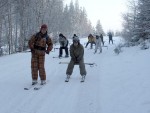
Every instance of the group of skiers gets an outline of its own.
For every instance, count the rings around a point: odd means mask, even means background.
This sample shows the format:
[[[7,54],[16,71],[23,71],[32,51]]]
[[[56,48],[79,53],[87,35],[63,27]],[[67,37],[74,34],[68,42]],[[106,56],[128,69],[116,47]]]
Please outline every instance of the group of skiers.
[[[90,49],[92,49],[93,48],[93,43],[95,45],[95,54],[97,51],[98,47],[100,51],[100,54],[102,52],[102,45],[104,46],[103,34],[100,34],[100,35],[95,35],[95,37],[92,34],[89,34],[89,36],[88,36],[88,42],[86,44],[85,48],[87,48],[88,45],[90,43],[91,45],[90,45]],[[111,32],[108,33],[108,37],[109,37],[109,45],[111,41],[113,45],[112,33]],[[103,44],[101,45],[101,44]]]
[[[46,24],[43,24],[40,29],[40,31],[32,36],[28,42],[29,47],[31,50],[31,67],[32,81],[32,85],[34,85],[38,83],[38,74],[39,76],[41,81],[41,85],[47,84],[46,83],[46,74],[44,65],[45,63],[45,53],[48,54],[53,48],[53,46],[52,39],[49,37],[47,32],[48,28]],[[86,74],[86,71],[84,61],[84,49],[82,45],[80,43],[79,37],[74,34],[73,39],[73,43],[70,47],[70,53],[71,59],[69,63],[67,68],[66,73],[67,76],[66,81],[68,81],[73,71],[74,65],[78,64],[80,69],[80,73],[82,77],[82,79],[85,78]],[[59,35],[60,50],[59,48],[59,57],[63,56],[62,55],[62,49],[65,49],[66,55],[65,57],[69,57],[68,48],[68,41],[66,37],[61,33]]]
[[[34,85],[38,83],[38,74],[40,77],[41,81],[41,85],[47,84],[46,83],[46,74],[44,65],[45,63],[45,53],[48,54],[53,48],[53,46],[52,39],[49,37],[47,32],[48,28],[46,24],[43,24],[40,29],[40,31],[32,36],[31,37],[28,43],[30,50],[31,48],[31,53],[32,57],[31,58],[31,65],[32,81],[32,85]],[[80,71],[80,73],[82,77],[82,79],[85,79],[86,73],[87,75],[84,62],[84,48],[82,44],[80,44],[80,42],[79,38],[75,33],[72,38],[73,42],[70,46],[70,55],[71,59],[68,65],[66,72],[67,77],[66,78],[66,82],[68,82],[70,77],[71,76],[73,71],[74,65],[79,65]],[[93,53],[96,53],[98,48],[100,53],[102,52],[102,47],[101,42],[104,46],[103,36],[102,34],[94,36],[91,34],[89,34],[88,39],[88,41],[85,47],[86,48],[90,42],[91,46],[91,50],[93,48],[93,44],[95,44],[95,52]],[[59,35],[59,41],[60,45],[59,52],[59,57],[62,57],[63,53],[63,49],[64,49],[66,54],[65,57],[69,57],[68,46],[69,42],[65,36],[61,33]],[[113,44],[112,38],[112,34],[109,34],[109,44],[111,40],[112,42]]]
[[[102,50],[101,42],[104,46],[103,35],[102,34],[98,35],[95,36],[95,37],[91,34],[89,34],[88,39],[88,41],[85,47],[86,49],[89,43],[92,45],[90,45],[90,49],[94,48],[93,47],[93,43],[95,46],[95,52],[94,53],[98,52],[97,51],[97,49],[99,49],[101,54]]]

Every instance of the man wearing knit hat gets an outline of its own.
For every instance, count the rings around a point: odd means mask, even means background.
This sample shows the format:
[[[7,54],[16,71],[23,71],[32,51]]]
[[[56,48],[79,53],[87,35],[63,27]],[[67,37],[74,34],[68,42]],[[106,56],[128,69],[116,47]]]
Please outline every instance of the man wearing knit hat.
[[[45,53],[49,54],[49,53],[52,49],[53,48],[53,44],[51,38],[48,36],[47,31],[48,29],[46,24],[43,24],[41,27],[39,32],[33,35],[30,39],[28,43],[29,47],[31,50],[32,57],[31,60],[31,64],[32,80],[32,85],[33,85],[37,84],[38,76],[38,72],[41,80],[41,85],[44,85],[46,82],[46,74],[44,65],[45,61]]]
[[[65,82],[68,82],[71,75],[73,71],[74,65],[77,65],[75,64],[79,65],[80,71],[80,73],[82,77],[82,81],[83,81],[86,75],[86,71],[84,61],[84,57],[83,59],[84,55],[84,49],[82,45],[80,43],[79,37],[75,35],[73,37],[73,43],[70,47],[70,53],[71,59],[69,65],[68,63],[68,67],[66,71],[67,78],[66,78]]]

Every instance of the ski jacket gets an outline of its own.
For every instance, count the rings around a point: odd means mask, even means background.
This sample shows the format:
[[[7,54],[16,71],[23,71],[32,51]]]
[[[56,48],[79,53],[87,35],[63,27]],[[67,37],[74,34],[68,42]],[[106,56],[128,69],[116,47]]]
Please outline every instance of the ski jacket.
[[[112,40],[112,34],[110,32],[109,36],[109,40]]]
[[[102,42],[100,37],[99,35],[96,39],[96,45],[100,45],[101,47],[101,42]]]
[[[45,55],[46,50],[48,52],[50,52],[52,50],[53,46],[52,40],[51,39],[48,35],[46,32],[46,34],[42,34],[40,31],[39,33],[37,33],[32,36],[31,37],[28,43],[29,47],[31,50],[31,52],[37,54],[41,55]]]
[[[74,61],[77,60],[78,61],[83,60],[84,53],[84,49],[82,45],[81,46],[80,42],[78,46],[74,46],[74,45],[73,43],[70,47],[70,55],[73,61],[74,59]]]
[[[95,37],[94,37],[91,35],[89,35],[88,38],[88,42],[95,42]]]
[[[100,51],[102,50],[101,43],[102,42],[100,36],[96,36],[96,43],[95,50],[96,52],[99,47]]]
[[[59,36],[59,39],[60,47],[67,47],[68,45],[68,41],[65,37]]]

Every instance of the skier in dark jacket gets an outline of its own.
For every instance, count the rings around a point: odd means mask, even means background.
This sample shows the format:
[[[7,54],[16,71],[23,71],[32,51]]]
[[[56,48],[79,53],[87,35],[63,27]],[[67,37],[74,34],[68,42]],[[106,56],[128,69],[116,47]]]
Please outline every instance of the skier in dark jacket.
[[[59,41],[60,45],[59,52],[59,57],[62,57],[63,51],[61,50],[65,49],[65,53],[66,53],[65,57],[69,57],[68,52],[68,41],[66,37],[61,33],[59,35]]]
[[[68,67],[66,71],[67,79],[68,81],[73,71],[74,65],[78,64],[80,69],[80,73],[83,79],[84,77],[85,79],[86,73],[84,61],[84,57],[83,59],[84,53],[84,49],[82,45],[81,45],[78,37],[76,36],[77,37],[73,37],[73,43],[70,47],[70,53],[71,59],[69,65],[68,63]]]
[[[103,36],[104,35],[100,34],[101,41],[104,47],[104,43]]]
[[[109,45],[111,40],[112,44],[113,44],[112,33],[110,31],[108,35],[109,37]]]

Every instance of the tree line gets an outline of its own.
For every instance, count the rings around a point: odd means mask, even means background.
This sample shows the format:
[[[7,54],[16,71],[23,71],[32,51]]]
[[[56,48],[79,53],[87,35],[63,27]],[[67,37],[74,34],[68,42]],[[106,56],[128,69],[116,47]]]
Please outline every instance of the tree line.
[[[3,54],[3,48],[1,47],[7,46],[8,50],[6,51],[10,54],[14,53],[18,51],[22,51],[26,49],[27,47],[27,42],[32,34],[39,31],[41,24],[47,24],[48,26],[48,33],[52,35],[52,38],[57,38],[59,32],[63,33],[69,38],[71,38],[74,33],[78,34],[81,36],[86,36],[90,33],[91,33],[95,32],[95,28],[92,25],[90,20],[88,19],[86,11],[84,7],[80,7],[78,1],[74,3],[71,1],[69,5],[65,5],[63,1],[64,0],[0,0],[0,55]]]
[[[123,29],[122,34],[125,39],[130,42],[137,42],[141,40],[145,40],[150,38],[150,0],[130,0],[128,6],[129,11],[124,14],[123,15]]]

